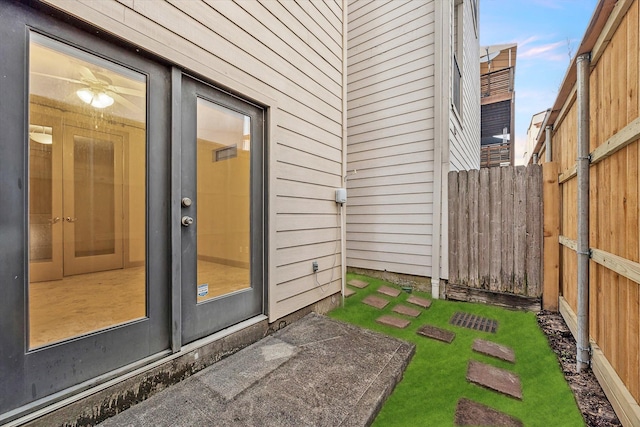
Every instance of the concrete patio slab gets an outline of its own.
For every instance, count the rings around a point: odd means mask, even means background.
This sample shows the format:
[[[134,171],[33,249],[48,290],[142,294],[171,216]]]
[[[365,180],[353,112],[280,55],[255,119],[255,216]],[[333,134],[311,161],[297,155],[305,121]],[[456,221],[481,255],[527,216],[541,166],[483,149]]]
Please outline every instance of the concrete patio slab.
[[[228,426],[363,426],[371,423],[385,400],[402,377],[404,371],[415,351],[415,345],[394,338],[329,319],[312,313],[295,323],[215,364],[104,422],[103,426],[182,426],[205,425]]]

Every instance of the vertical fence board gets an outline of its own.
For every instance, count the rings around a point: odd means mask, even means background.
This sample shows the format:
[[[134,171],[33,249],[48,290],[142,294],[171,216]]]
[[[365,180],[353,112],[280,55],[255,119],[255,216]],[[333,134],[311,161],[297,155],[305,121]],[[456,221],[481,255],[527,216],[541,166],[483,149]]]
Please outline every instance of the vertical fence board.
[[[513,235],[514,225],[514,211],[513,209],[514,197],[513,193],[514,189],[514,170],[512,166],[500,168],[501,174],[502,195],[501,208],[502,225],[501,242],[501,281],[500,292],[514,293],[513,281],[514,253]]]
[[[468,172],[468,180],[469,214],[468,218],[469,228],[469,286],[476,288],[479,286],[478,249],[478,208],[479,186],[479,170],[472,170]]]
[[[514,177],[515,182],[514,197],[514,277],[514,293],[521,295],[526,295],[526,264],[525,260],[526,256],[527,234],[526,226],[527,210],[527,199],[526,170],[524,166],[519,166],[515,168]]]
[[[500,291],[501,282],[501,234],[502,230],[501,225],[501,204],[502,200],[501,193],[500,176],[501,178],[500,168],[493,168],[489,169],[490,193],[490,282],[489,290],[493,291]]]
[[[458,221],[458,272],[460,285],[468,286],[469,280],[469,269],[468,256],[469,252],[468,235],[468,204],[469,206],[468,192],[467,171],[460,171],[458,174],[458,186],[459,190],[458,209],[459,216]]]
[[[558,164],[553,162],[543,164],[543,203],[544,207],[543,218],[544,247],[543,262],[543,308],[547,310],[558,312],[559,284],[559,247],[560,199],[558,180]]]
[[[527,170],[527,233],[529,238],[529,242],[526,246],[527,294],[531,296],[540,296],[542,291],[541,282],[542,264],[541,266],[542,242],[541,199],[541,167],[538,165],[531,165]]]
[[[479,187],[478,210],[478,244],[479,248],[478,253],[479,261],[478,266],[479,272],[479,287],[483,289],[489,289],[490,279],[490,218],[488,214],[490,211],[489,207],[490,203],[489,168],[482,168],[479,172]]]
[[[448,173],[448,228],[449,267],[449,281],[452,283],[459,283],[458,274],[457,239],[458,229],[457,219],[458,211],[458,176],[457,172],[453,171]]]

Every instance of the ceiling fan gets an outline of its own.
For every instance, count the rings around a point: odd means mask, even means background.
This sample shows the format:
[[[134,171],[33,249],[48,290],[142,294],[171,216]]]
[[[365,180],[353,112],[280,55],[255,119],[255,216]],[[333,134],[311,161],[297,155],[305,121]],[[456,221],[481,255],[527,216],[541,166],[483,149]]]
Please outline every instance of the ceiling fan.
[[[30,73],[40,76],[64,81],[83,86],[76,90],[76,95],[84,102],[97,108],[105,108],[112,105],[115,102],[137,113],[142,112],[141,108],[123,96],[145,97],[144,90],[133,88],[114,85],[112,80],[104,74],[91,71],[87,66],[77,64],[74,68],[81,74],[79,79],[33,71]]]

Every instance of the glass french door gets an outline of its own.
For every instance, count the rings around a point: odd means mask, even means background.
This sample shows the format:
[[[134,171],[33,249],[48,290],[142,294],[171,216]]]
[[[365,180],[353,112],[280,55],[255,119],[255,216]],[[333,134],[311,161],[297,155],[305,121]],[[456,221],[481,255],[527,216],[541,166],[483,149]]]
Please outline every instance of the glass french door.
[[[181,224],[182,260],[182,342],[187,343],[259,314],[263,313],[262,239],[263,203],[262,179],[263,163],[262,144],[263,112],[260,108],[184,75],[182,81],[182,150],[181,154],[182,210]]]

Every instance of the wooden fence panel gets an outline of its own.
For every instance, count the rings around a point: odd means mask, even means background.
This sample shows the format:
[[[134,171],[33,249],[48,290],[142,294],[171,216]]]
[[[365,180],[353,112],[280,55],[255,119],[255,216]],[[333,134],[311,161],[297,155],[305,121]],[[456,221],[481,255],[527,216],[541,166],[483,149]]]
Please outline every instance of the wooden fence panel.
[[[543,234],[542,169],[538,164],[525,167],[502,167],[449,173],[449,282],[447,296],[457,300],[463,294],[468,298],[472,293],[474,300],[482,300],[481,295],[495,295],[500,294],[528,298],[533,298],[537,301],[531,306],[531,301],[522,303],[530,307],[538,306],[542,292],[542,238]],[[474,290],[492,291],[483,294]],[[501,298],[499,304],[509,300]],[[471,293],[459,287],[471,289]]]

